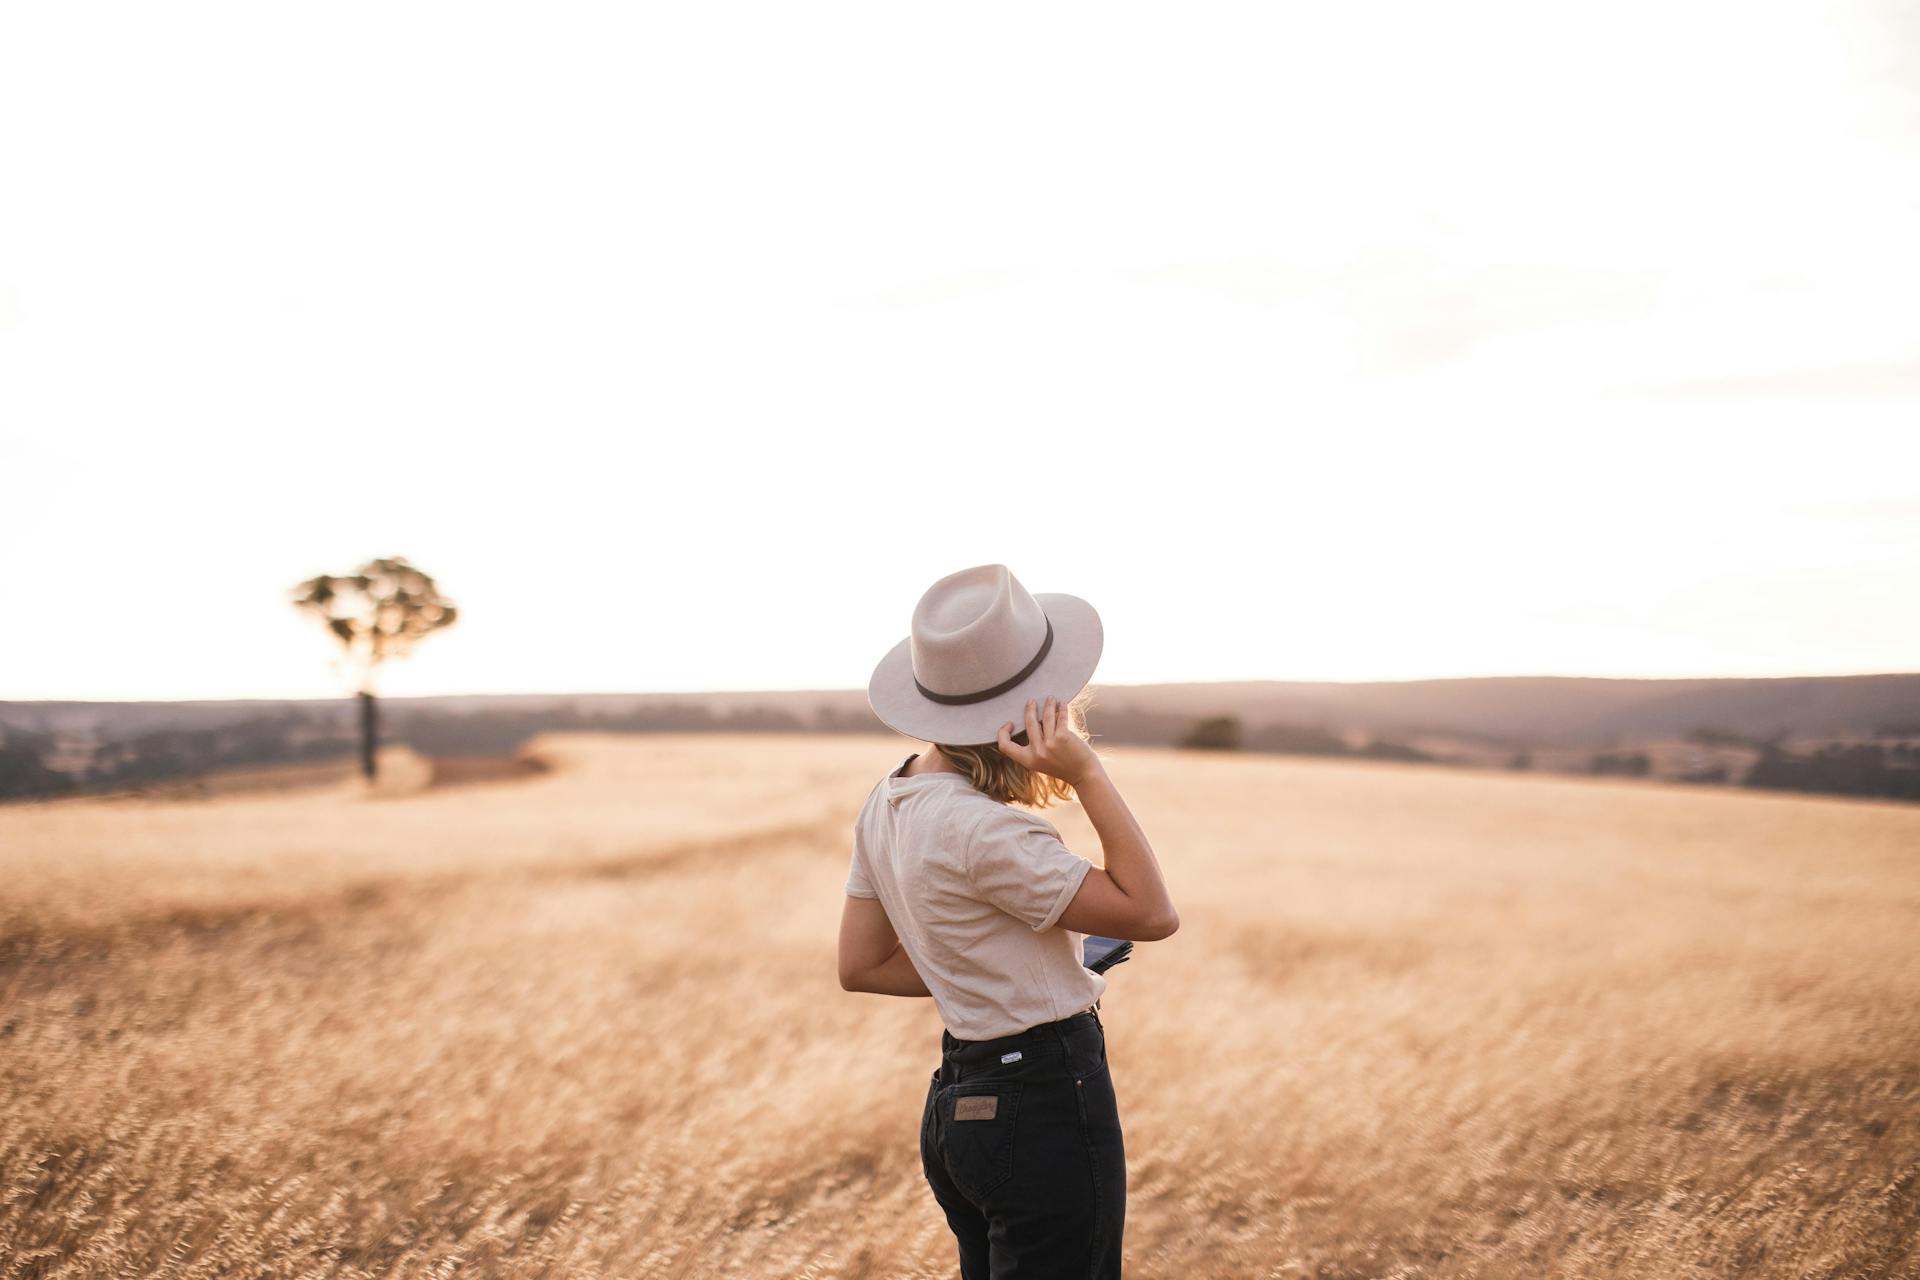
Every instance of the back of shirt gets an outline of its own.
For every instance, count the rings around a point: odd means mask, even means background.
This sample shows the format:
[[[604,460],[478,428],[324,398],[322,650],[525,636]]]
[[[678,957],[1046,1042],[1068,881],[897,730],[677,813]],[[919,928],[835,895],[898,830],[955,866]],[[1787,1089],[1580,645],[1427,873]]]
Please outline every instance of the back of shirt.
[[[1052,824],[1035,813],[1002,803],[975,788],[965,774],[938,770],[903,778],[897,769],[873,788],[859,816],[845,892],[852,897],[878,898],[953,1037],[964,1040],[986,1040],[1073,1015],[1101,997],[1107,980],[1082,964],[1083,934],[1054,926],[1094,864],[1069,850]]]

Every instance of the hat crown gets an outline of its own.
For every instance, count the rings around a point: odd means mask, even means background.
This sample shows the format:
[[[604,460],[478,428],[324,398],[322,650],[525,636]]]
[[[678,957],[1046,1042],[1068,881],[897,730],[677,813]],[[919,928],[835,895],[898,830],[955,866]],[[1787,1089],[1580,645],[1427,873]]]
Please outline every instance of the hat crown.
[[[967,568],[939,579],[922,595],[913,612],[910,640],[911,667],[914,679],[927,690],[944,695],[965,695],[999,685],[1026,668],[1047,638],[1048,620],[1042,607],[1003,563]]]

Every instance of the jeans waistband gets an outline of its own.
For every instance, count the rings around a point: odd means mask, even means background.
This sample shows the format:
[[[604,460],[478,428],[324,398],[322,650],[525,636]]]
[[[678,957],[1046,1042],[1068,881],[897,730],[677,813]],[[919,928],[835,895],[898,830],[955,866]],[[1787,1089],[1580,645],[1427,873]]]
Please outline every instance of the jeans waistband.
[[[1098,1001],[1087,1008],[1065,1018],[1041,1024],[1005,1036],[975,1041],[959,1040],[943,1028],[942,1037],[942,1057],[944,1063],[962,1067],[998,1062],[1002,1055],[1017,1049],[1028,1055],[1065,1052],[1064,1036],[1082,1024],[1103,1028],[1098,1015]]]

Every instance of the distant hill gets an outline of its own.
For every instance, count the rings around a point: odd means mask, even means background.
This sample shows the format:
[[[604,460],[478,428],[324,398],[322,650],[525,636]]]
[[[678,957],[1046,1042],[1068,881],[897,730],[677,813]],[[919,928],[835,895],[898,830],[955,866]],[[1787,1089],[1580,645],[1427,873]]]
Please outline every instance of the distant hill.
[[[1249,724],[1286,722],[1390,734],[1434,733],[1495,739],[1518,745],[1586,746],[1638,739],[1676,737],[1704,727],[1752,737],[1871,737],[1890,726],[1907,726],[1920,737],[1920,673],[1859,676],[1665,680],[1556,677],[1510,677],[1358,683],[1267,682],[1114,686],[1100,689],[1098,705],[1181,715],[1236,715]]]
[[[1888,729],[1920,736],[1920,673],[1855,676],[1660,680],[1565,677],[1501,677],[1382,682],[1249,682],[1095,685],[1095,716],[1123,711],[1188,720],[1230,714],[1251,725],[1283,722],[1374,733],[1435,733],[1528,745],[1587,746],[1614,741],[1678,736],[1703,727],[1753,737],[1871,737]],[[876,728],[862,690],[466,695],[382,699],[388,713],[437,711],[461,717],[496,711],[530,716],[553,710],[616,718],[653,711],[703,712],[722,721],[759,709],[809,722],[824,715],[834,726]],[[45,732],[93,731],[122,736],[153,730],[214,728],[286,709],[352,715],[348,699],[142,702],[0,702],[0,726]]]
[[[1152,745],[1188,745],[1578,772],[1603,772],[1920,798],[1920,673],[1853,676],[1674,680],[1524,677],[1361,683],[1260,682],[1098,685],[1089,719],[1098,741]],[[351,699],[151,702],[0,702],[0,798],[130,786],[246,765],[327,759],[352,751],[356,710]],[[434,757],[504,754],[535,733],[551,731],[883,732],[861,689],[658,694],[632,693],[481,695],[383,699],[383,739]]]

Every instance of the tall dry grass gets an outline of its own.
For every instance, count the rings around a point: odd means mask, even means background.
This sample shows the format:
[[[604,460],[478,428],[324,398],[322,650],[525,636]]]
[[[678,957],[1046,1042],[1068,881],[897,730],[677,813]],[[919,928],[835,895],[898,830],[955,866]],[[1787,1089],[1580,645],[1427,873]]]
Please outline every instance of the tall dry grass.
[[[549,738],[544,776],[369,800],[347,788],[178,802],[70,801],[0,810],[0,1276],[952,1276],[952,1241],[920,1177],[915,1129],[941,1026],[929,1002],[845,994],[834,980],[833,944],[852,818],[868,787],[908,749],[890,738]],[[1104,1011],[1129,1155],[1128,1274],[1143,1277],[1920,1276],[1920,808],[1406,767],[1111,749],[1110,766],[1154,839],[1182,910],[1182,932],[1114,972]],[[1068,841],[1098,856],[1083,814],[1052,810]]]

